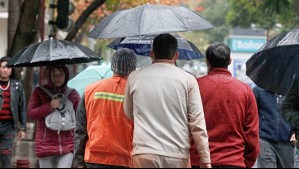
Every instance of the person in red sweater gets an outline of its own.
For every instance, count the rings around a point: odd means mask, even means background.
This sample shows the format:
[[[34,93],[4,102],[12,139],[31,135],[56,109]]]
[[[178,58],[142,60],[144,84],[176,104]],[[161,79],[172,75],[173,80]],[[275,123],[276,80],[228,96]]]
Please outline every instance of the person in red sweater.
[[[231,62],[230,51],[229,47],[223,43],[215,42],[209,46],[206,52],[206,60],[208,68],[208,74],[197,79],[198,84],[201,94],[205,117],[209,139],[209,144],[211,159],[211,163],[212,167],[227,167],[232,168],[236,167],[249,168],[253,167],[259,153],[259,119],[257,106],[253,92],[250,86],[232,77],[232,76],[228,69]],[[197,152],[193,143],[192,144],[190,152],[192,166],[199,166],[198,162],[199,157]]]

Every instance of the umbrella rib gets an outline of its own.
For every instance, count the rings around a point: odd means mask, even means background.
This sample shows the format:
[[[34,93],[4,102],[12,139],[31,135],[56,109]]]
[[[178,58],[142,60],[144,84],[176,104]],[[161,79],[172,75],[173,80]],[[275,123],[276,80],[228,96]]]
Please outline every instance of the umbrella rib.
[[[141,29],[144,25],[144,19],[145,21],[144,17],[145,15],[143,11],[145,10],[140,10],[142,11],[140,15],[141,15],[141,19],[139,21],[140,23],[136,25],[138,25],[139,35],[139,36],[143,34],[142,30]],[[145,5],[143,8],[150,7],[147,5]]]
[[[175,14],[177,14],[182,17],[184,23],[186,27],[186,30],[187,28],[190,32],[190,27],[187,22],[183,14],[183,10],[182,12],[181,10],[178,6],[177,8],[177,11],[175,11]],[[178,11],[180,12],[177,12]]]

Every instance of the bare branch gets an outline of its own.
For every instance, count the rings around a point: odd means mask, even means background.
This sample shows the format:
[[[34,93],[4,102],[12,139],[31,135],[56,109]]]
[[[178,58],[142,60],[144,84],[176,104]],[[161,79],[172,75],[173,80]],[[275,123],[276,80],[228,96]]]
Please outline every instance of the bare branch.
[[[77,33],[82,26],[90,15],[99,7],[107,0],[94,0],[96,1],[92,2],[80,16],[75,23],[74,27],[71,32],[69,32],[65,39],[65,40],[72,41],[75,37]]]

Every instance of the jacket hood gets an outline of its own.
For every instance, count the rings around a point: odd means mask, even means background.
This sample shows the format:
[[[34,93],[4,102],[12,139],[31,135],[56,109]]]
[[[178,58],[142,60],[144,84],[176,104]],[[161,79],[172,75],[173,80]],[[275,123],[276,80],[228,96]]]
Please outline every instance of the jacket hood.
[[[48,88],[52,91],[60,92],[64,92],[65,91],[67,87],[67,83],[69,79],[69,71],[67,66],[63,65],[56,65],[54,66],[47,66],[45,70],[45,75],[47,79],[47,83],[46,84],[47,88]],[[55,85],[53,81],[52,83],[51,77],[51,73],[54,69],[55,68],[56,68],[64,71],[65,73],[65,80],[62,86],[60,87],[55,87]]]

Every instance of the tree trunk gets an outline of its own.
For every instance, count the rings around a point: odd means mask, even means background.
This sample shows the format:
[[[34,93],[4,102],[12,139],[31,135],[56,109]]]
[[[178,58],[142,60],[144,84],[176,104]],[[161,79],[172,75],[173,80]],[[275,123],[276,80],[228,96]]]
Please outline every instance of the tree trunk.
[[[8,51],[10,51],[14,36],[16,32],[18,25],[20,17],[21,9],[21,0],[10,0],[9,3],[9,10],[8,25],[8,29],[7,40],[8,38],[7,47]]]
[[[106,0],[94,0],[86,9],[80,16],[75,23],[74,27],[71,32],[69,32],[66,38],[65,39],[65,40],[72,41],[75,37],[77,33],[82,26],[88,18],[97,8],[103,4]]]
[[[9,56],[14,56],[17,52],[26,46],[36,42],[37,40],[38,25],[37,18],[39,10],[40,2],[39,0],[24,0],[21,10],[21,15],[16,33],[13,39],[12,47],[11,48],[9,52]],[[23,80],[25,90],[27,102],[30,97],[32,89],[32,68],[27,68],[26,70],[25,77],[24,82]],[[17,70],[16,68],[16,77],[21,80],[21,72],[22,70],[18,68]]]

